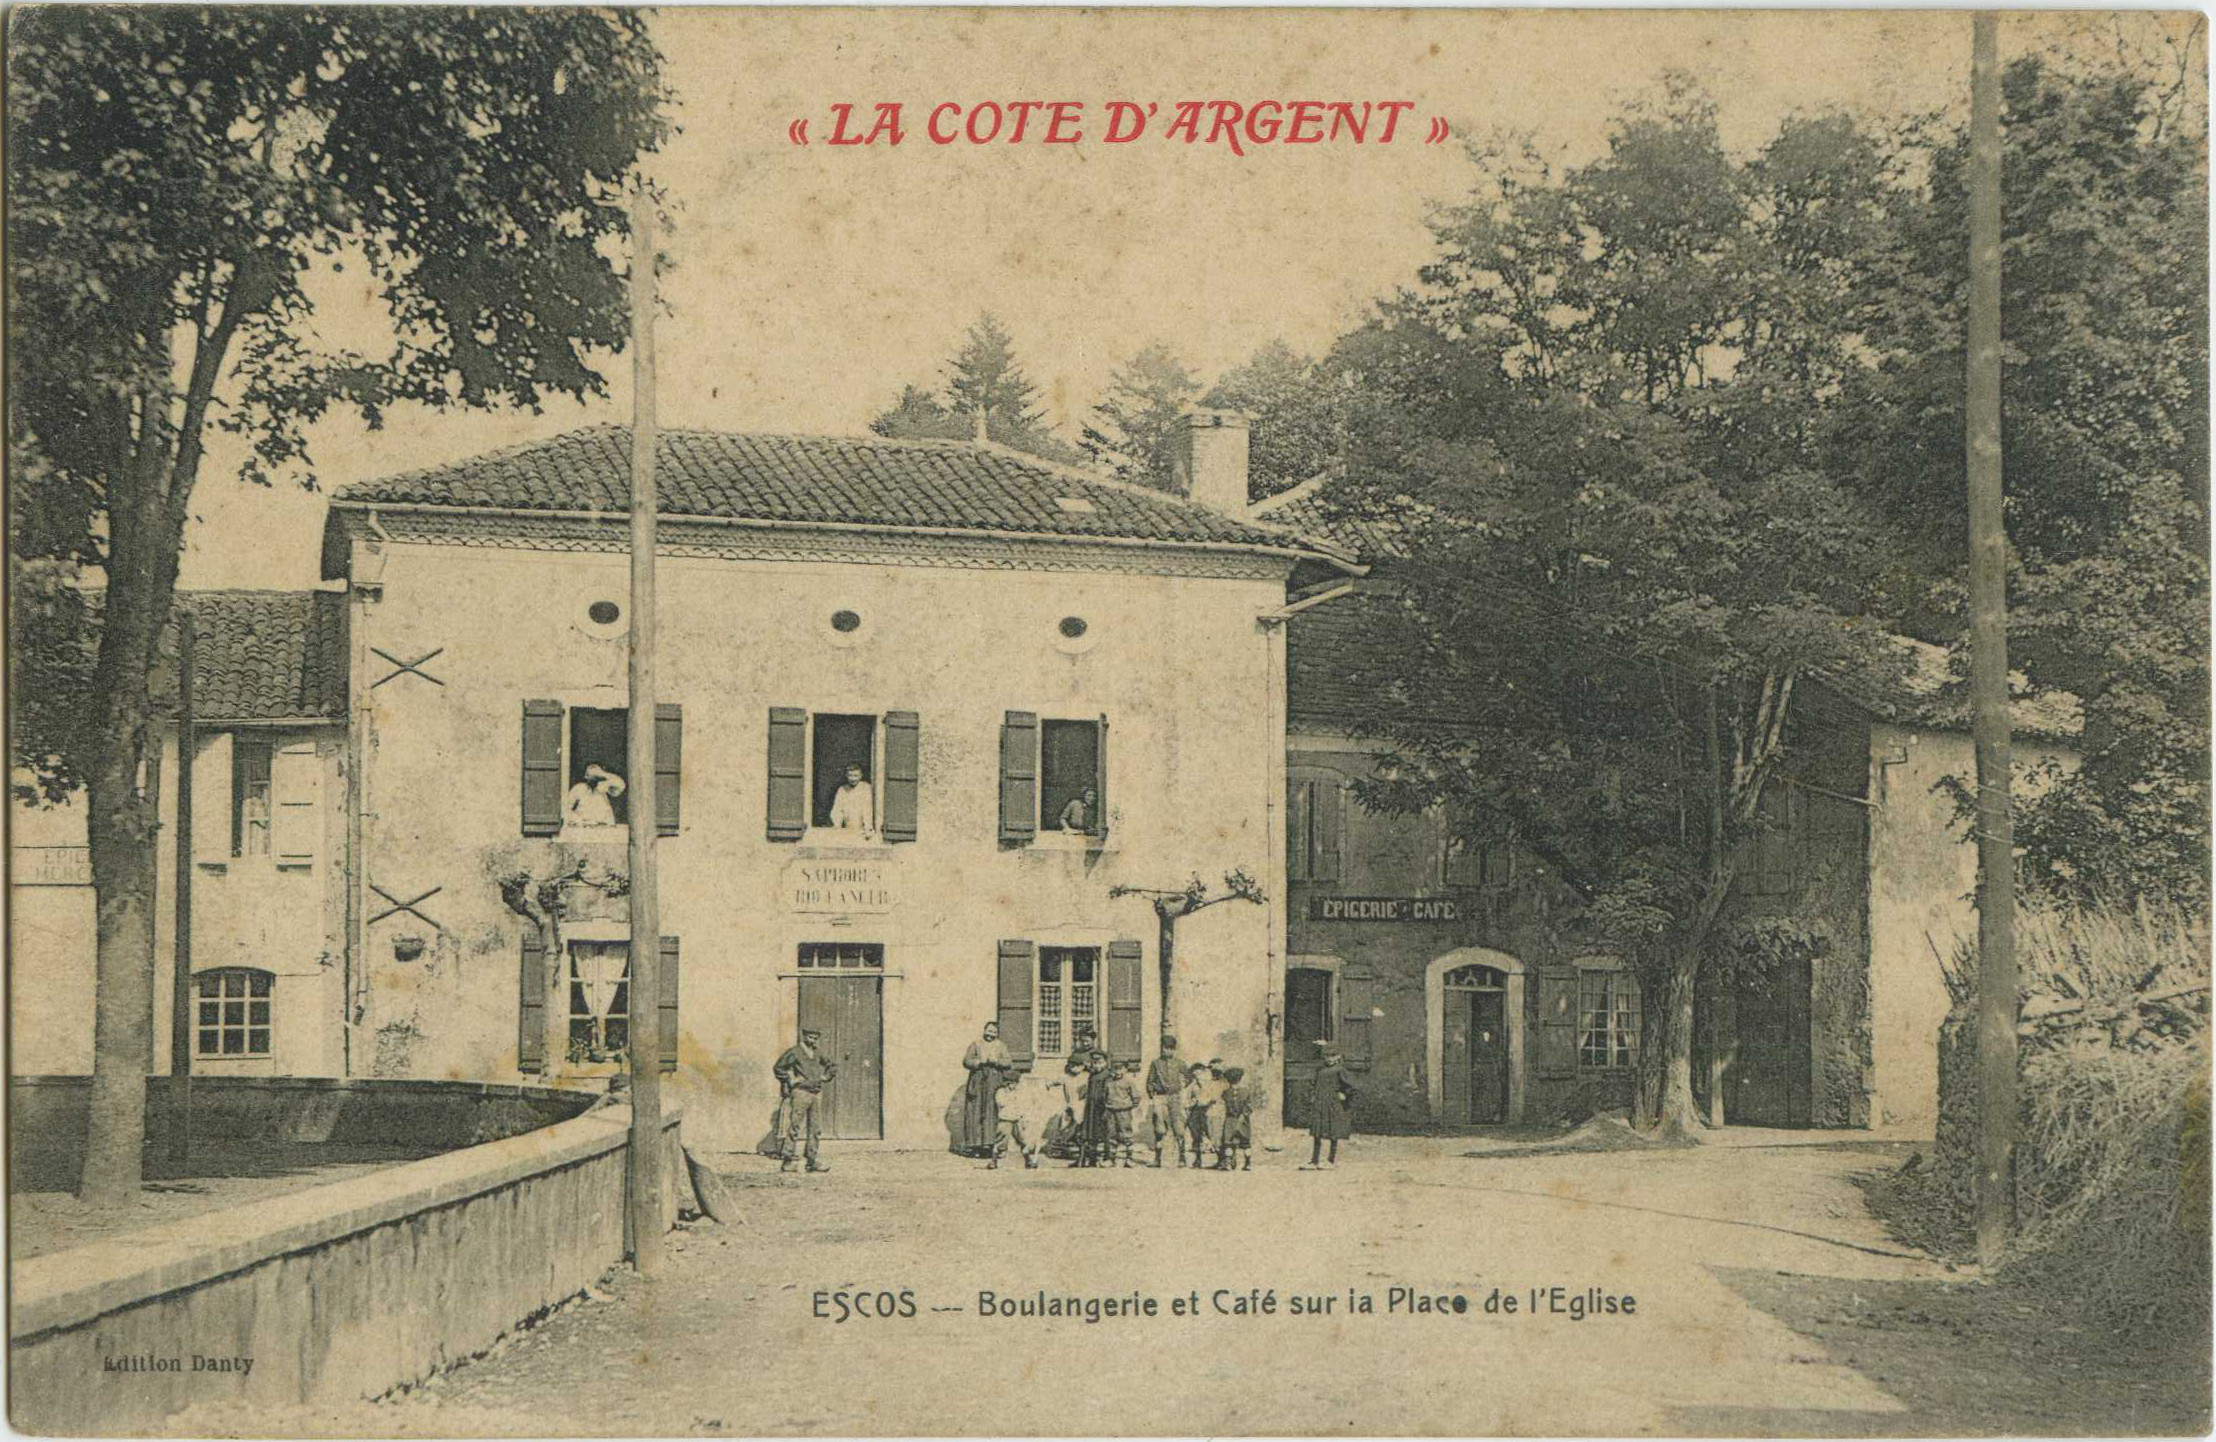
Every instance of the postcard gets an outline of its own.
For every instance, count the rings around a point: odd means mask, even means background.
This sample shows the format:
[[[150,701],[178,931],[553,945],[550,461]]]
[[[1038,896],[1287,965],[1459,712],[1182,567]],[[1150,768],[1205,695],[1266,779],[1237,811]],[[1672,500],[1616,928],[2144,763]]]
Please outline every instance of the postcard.
[[[2208,41],[2195,12],[25,7],[7,27],[9,1420],[32,1436],[2202,1435],[2210,1423]]]

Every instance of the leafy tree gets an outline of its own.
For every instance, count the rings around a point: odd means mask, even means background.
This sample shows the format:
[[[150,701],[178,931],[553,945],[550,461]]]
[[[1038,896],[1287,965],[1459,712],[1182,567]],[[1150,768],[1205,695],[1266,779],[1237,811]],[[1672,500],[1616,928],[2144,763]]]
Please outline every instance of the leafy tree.
[[[948,361],[945,391],[939,395],[913,385],[905,386],[897,403],[871,421],[870,428],[879,435],[897,439],[971,439],[976,436],[979,412],[985,415],[987,438],[998,444],[1062,464],[1076,463],[1081,454],[1053,431],[1035,404],[1036,390],[1015,354],[1012,335],[989,311],[967,332],[962,348]]]
[[[1156,343],[1141,350],[1111,377],[1108,396],[1094,407],[1095,419],[1083,428],[1081,444],[1088,455],[1122,479],[1166,490],[1174,489],[1171,445],[1184,415],[1203,386],[1168,346]]]
[[[1434,222],[1439,258],[1334,357],[1360,385],[1349,478],[1325,495],[1351,516],[1392,518],[1406,541],[1354,677],[1379,699],[1375,730],[1395,751],[1384,779],[1357,788],[1364,804],[1392,810],[1442,806],[1468,842],[1512,838],[1577,895],[1587,938],[1628,958],[1647,998],[1639,1112],[1671,1133],[1697,1125],[1690,1067],[1697,993],[1749,945],[1730,920],[1777,778],[1848,736],[1826,684],[1896,679],[1900,662],[1884,621],[1885,536],[1874,516],[1821,470],[1819,417],[1858,359],[1843,320],[1885,199],[1883,156],[1869,135],[1839,117],[1791,119],[1755,154],[1727,152],[1705,96],[1680,82],[1619,118],[1601,159],[1559,173],[1513,145],[1478,151],[1480,187]]]
[[[1295,351],[1281,339],[1272,339],[1242,365],[1223,375],[1200,401],[1208,408],[1244,411],[1252,420],[1249,497],[1258,500],[1295,486],[1335,467],[1342,458],[1350,400],[1347,375]]]
[[[2208,903],[2209,763],[2208,195],[2202,114],[2193,87],[2201,20],[2117,16],[2119,59],[2031,54],[2003,73],[2003,447],[2007,472],[2012,662],[2038,683],[2074,692],[2085,702],[2084,766],[2044,795],[2018,805],[2018,834],[2033,883],[2073,899],[2169,897],[2201,909]],[[1902,154],[1929,178],[1896,205],[1856,318],[1878,362],[1851,379],[1832,446],[1834,469],[1897,520],[1919,628],[1936,641],[1961,636],[1966,523],[1962,412],[1966,291],[1966,137],[1961,127],[1926,122],[1903,137]]]
[[[536,406],[544,395],[602,391],[590,353],[623,344],[628,318],[624,277],[607,258],[625,249],[626,211],[611,204],[638,158],[667,134],[659,58],[640,14],[587,11],[55,8],[17,16],[9,31],[8,442],[12,469],[38,479],[10,506],[13,560],[93,564],[105,583],[88,699],[77,724],[18,761],[85,785],[97,918],[94,1072],[83,1196],[101,1203],[127,1202],[138,1191],[152,978],[155,798],[140,784],[159,748],[148,680],[172,603],[182,535],[211,427],[244,445],[246,480],[312,479],[304,430],[334,406],[355,408],[372,427],[390,404]],[[335,352],[318,345],[307,275],[325,265],[375,288],[392,314],[393,344],[380,356]]]

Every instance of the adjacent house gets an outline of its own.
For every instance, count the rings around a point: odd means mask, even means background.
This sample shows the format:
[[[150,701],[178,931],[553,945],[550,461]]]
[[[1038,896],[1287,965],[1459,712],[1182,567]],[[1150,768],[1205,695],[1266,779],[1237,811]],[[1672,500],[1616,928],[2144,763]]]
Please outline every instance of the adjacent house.
[[[1370,574],[1332,587],[1346,593],[1288,620],[1287,765],[1288,798],[1287,1117],[1296,1121],[1318,1038],[1337,1041],[1368,1077],[1357,1125],[1417,1127],[1536,1122],[1627,1104],[1638,1061],[1645,998],[1621,960],[1578,938],[1578,897],[1535,858],[1506,844],[1463,851],[1439,815],[1370,814],[1353,799],[1353,783],[1372,775],[1383,746],[1362,734],[1369,703],[1349,673],[1392,590],[1393,528],[1334,511],[1325,476],[1251,506],[1251,519],[1334,540],[1370,565]],[[1930,1129],[1937,1115],[1936,1035],[1950,1005],[1940,960],[1974,932],[1975,851],[1941,781],[1974,772],[1965,718],[1939,709],[1946,658],[1935,648],[1909,642],[1919,676],[1897,697],[1804,692],[1809,741],[1765,802],[1769,820],[1732,907],[1736,916],[1789,915],[1817,924],[1827,939],[1821,954],[1790,966],[1786,975],[1702,997],[1694,1076],[1711,1118],[1746,1125]],[[2016,758],[2028,783],[2042,759],[2067,759],[2078,716],[2068,697],[2019,701]]]

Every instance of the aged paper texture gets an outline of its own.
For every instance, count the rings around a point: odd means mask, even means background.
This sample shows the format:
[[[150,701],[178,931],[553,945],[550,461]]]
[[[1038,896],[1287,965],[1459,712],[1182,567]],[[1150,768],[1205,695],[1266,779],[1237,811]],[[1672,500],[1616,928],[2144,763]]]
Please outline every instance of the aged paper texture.
[[[2197,13],[1022,10],[24,7],[7,29],[10,1421],[38,1435],[2197,1435],[2209,1429],[2207,40]]]

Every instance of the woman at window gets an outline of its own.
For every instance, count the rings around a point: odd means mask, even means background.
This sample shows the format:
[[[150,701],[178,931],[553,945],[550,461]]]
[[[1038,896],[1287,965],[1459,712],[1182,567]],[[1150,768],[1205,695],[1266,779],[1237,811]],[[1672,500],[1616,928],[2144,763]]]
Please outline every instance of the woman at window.
[[[999,1103],[1004,1080],[1013,1073],[1013,1061],[1001,1038],[997,1022],[986,1022],[980,1040],[969,1045],[962,1062],[966,1072],[961,1130],[955,1150],[965,1155],[994,1155],[999,1139]]]
[[[618,825],[613,802],[624,794],[627,785],[621,777],[595,763],[586,765],[584,778],[569,789],[565,804],[565,825],[581,827],[612,827]]]

